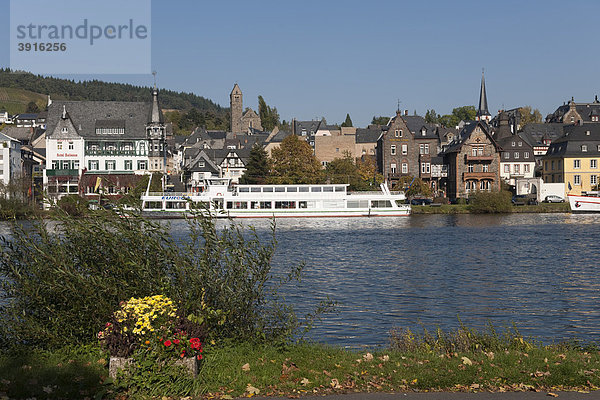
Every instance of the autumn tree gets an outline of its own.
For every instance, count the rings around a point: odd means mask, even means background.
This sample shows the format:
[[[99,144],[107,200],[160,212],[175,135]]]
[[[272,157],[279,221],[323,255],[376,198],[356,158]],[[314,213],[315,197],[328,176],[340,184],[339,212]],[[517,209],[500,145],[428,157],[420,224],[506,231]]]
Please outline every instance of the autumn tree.
[[[258,109],[262,127],[264,131],[272,131],[274,127],[279,125],[279,115],[277,110],[274,106],[273,108],[267,105],[263,97],[260,94],[258,97]]]
[[[365,188],[371,189],[376,188],[384,181],[383,175],[378,172],[376,161],[374,157],[364,156],[356,160],[357,169],[362,181],[365,183]]]
[[[521,118],[520,121],[521,128],[522,127],[530,123],[542,123],[542,117],[541,113],[538,109],[534,109],[530,106],[526,106],[519,108]]]
[[[321,165],[314,155],[311,146],[305,141],[301,139],[296,135],[290,135],[283,140],[278,148],[274,148],[271,153],[271,173],[268,179],[269,183],[286,184],[307,184],[318,183],[322,181],[322,174]]]
[[[261,184],[265,183],[270,172],[270,162],[266,151],[260,144],[256,143],[252,148],[249,156],[249,160],[246,166],[246,170],[240,179],[240,184]]]
[[[348,113],[345,120],[341,125],[343,127],[352,127],[353,125],[352,121]]]

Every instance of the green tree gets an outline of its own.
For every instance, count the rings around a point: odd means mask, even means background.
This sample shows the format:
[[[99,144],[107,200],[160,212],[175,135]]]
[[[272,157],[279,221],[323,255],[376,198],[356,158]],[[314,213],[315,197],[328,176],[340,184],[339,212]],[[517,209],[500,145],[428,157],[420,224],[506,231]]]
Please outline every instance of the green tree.
[[[260,94],[258,97],[258,105],[259,115],[261,119],[261,123],[263,130],[268,131],[272,131],[274,127],[279,125],[279,115],[277,109],[274,107],[272,108],[267,105],[265,101]]]
[[[380,125],[387,125],[387,122],[388,124],[390,118],[389,117],[381,116],[378,117],[374,116],[371,122],[371,124]]]
[[[290,135],[283,140],[278,148],[274,148],[271,153],[272,169],[268,181],[272,183],[285,184],[305,184],[318,183],[322,181],[322,174],[321,165],[314,155],[311,146],[305,141],[301,139],[296,135]]]
[[[469,208],[472,213],[506,213],[512,211],[512,205],[511,200],[512,196],[510,192],[506,191],[490,192],[482,191],[484,192],[477,192],[473,195],[469,197]]]
[[[460,107],[454,108],[451,115],[445,115],[439,118],[439,122],[443,125],[449,127],[455,127],[461,121],[470,121],[475,120],[477,112],[474,106],[464,106]]]
[[[439,120],[440,116],[436,113],[434,109],[427,110],[427,111],[425,115],[425,121],[428,123],[435,124],[439,123]]]
[[[363,187],[362,180],[357,167],[353,159],[347,151],[342,158],[337,158],[328,163],[325,172],[326,177],[331,183],[342,184],[349,184],[349,190],[359,190]]]
[[[520,126],[522,127],[530,123],[542,123],[542,117],[541,113],[538,109],[534,109],[530,106],[525,106],[520,108],[519,107],[519,111],[521,116],[520,122]]]
[[[245,184],[261,184],[266,182],[270,172],[270,162],[267,153],[260,144],[256,143],[252,148],[249,156],[249,160],[244,174],[240,179],[240,183]]]
[[[352,121],[348,113],[345,120],[341,125],[343,127],[352,127],[353,125]]]
[[[396,188],[404,191],[406,196],[409,197],[421,196],[428,197],[432,195],[432,192],[430,186],[426,184],[423,180],[417,177],[409,176],[402,176],[396,186]]]
[[[34,101],[30,101],[27,105],[26,113],[39,113],[40,111],[39,107],[38,106]]]

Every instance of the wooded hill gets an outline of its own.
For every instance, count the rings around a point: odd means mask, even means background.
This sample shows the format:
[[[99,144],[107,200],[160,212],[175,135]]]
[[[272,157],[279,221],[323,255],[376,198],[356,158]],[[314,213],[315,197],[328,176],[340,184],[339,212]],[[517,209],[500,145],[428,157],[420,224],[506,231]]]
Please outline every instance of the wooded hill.
[[[24,112],[28,102],[43,103],[42,98],[49,94],[52,99],[100,101],[152,101],[151,88],[120,83],[110,83],[97,80],[85,81],[79,81],[49,77],[27,73],[15,73],[8,69],[0,69],[0,107],[14,114]],[[172,120],[176,126],[176,131],[192,129],[194,125],[204,125],[209,129],[220,129],[227,130],[229,126],[229,108],[224,108],[210,100],[192,93],[175,92],[171,90],[160,89],[160,103],[163,110],[178,110],[170,117],[167,112],[167,119]],[[38,104],[42,108],[46,104]]]

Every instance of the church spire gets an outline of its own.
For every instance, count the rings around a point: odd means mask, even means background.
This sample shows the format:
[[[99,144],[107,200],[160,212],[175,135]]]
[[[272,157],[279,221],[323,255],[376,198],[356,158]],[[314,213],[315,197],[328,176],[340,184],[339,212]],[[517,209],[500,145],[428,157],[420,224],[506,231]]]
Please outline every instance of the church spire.
[[[489,113],[486,93],[484,71],[482,68],[482,73],[479,104],[478,110],[475,118],[479,121],[484,121],[489,122],[491,119],[491,114]]]

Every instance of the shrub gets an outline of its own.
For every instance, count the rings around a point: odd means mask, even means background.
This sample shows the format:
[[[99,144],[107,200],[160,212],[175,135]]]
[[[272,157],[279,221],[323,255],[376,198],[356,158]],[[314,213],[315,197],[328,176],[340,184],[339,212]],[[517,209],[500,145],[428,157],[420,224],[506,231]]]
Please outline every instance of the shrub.
[[[472,213],[504,213],[511,212],[512,206],[510,192],[502,191],[498,192],[478,192],[469,198],[469,208]]]
[[[180,244],[169,233],[169,226],[133,215],[129,218],[121,218],[114,212],[101,210],[81,219],[62,214],[51,228],[43,221],[34,221],[26,227],[13,223],[11,239],[1,238],[0,280],[2,287],[0,298],[1,338],[7,343],[24,343],[57,348],[65,343],[88,343],[94,340],[99,329],[104,326],[121,302],[130,298],[164,294],[178,304],[180,312],[192,321],[206,325],[208,334],[213,337],[241,340],[282,338],[289,337],[298,324],[295,314],[277,295],[278,286],[271,281],[271,258],[275,248],[274,227],[272,238],[263,245],[254,231],[248,232],[232,222],[217,232],[213,219],[200,217],[190,220],[190,237]],[[283,284],[300,276],[301,266],[291,268]]]
[[[81,216],[85,214],[87,210],[87,200],[79,195],[68,195],[61,198],[57,201],[56,206],[63,212],[69,215],[74,216]]]

